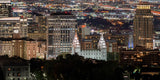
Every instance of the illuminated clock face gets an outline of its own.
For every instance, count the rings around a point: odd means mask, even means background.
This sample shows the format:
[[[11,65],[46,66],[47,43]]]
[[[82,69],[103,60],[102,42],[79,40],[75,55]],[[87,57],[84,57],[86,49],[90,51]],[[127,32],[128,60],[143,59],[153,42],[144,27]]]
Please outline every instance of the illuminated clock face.
[[[19,31],[18,30],[14,30],[14,33],[19,33]]]

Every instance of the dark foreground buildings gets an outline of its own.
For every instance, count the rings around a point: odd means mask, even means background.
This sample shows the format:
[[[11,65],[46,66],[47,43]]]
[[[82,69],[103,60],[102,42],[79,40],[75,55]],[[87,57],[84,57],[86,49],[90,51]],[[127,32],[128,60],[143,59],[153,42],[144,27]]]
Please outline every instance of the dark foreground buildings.
[[[6,56],[1,56],[0,59],[0,70],[1,68],[0,73],[1,75],[0,80],[32,80],[30,74],[30,67],[29,63],[25,60],[18,58],[14,57],[16,58],[8,58],[7,56],[5,57]]]
[[[139,46],[137,46],[132,50],[120,50],[120,59],[121,63],[127,64],[130,65],[135,65],[146,66],[146,67],[154,65],[155,66],[156,66],[160,65],[160,51],[158,50],[148,50],[143,47]]]

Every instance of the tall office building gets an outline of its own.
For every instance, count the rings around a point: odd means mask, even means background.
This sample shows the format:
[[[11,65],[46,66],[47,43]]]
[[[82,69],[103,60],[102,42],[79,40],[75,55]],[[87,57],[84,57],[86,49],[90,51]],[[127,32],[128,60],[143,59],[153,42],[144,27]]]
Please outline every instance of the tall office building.
[[[75,29],[76,29],[75,27],[77,23],[76,21],[76,17],[74,16],[70,13],[64,12],[66,13],[56,13],[50,14],[52,15],[48,17],[47,20],[48,29],[47,30],[47,43],[48,59],[51,58],[56,58],[59,54],[64,53],[71,53],[72,49],[72,42],[74,37]]]
[[[12,0],[0,0],[0,17],[11,17],[12,15],[11,1]]]
[[[152,49],[153,47],[153,14],[151,13],[151,9],[149,4],[145,2],[142,2],[138,5],[137,6],[136,13],[134,21],[134,47],[137,46],[142,46],[148,49]]]
[[[8,17],[4,18],[0,18],[0,38],[14,38],[14,35],[16,35],[20,37],[21,38],[23,38],[28,36],[28,30],[27,19],[26,18],[14,17]]]

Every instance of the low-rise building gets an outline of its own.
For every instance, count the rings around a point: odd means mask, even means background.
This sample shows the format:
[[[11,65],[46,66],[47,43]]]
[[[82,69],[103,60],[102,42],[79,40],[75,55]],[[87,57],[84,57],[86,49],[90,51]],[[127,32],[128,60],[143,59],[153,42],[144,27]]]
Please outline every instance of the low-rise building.
[[[32,58],[41,58],[41,59],[45,58],[46,54],[46,42],[44,41],[38,41],[27,39],[1,39],[0,42],[0,55],[8,55],[9,57],[16,56],[29,60]]]
[[[25,60],[23,60],[19,58],[4,58],[6,59],[1,59],[0,64],[1,62],[0,66],[2,70],[4,78],[4,80],[32,80],[31,76],[29,75],[31,75],[30,72],[30,67],[29,63]]]
[[[120,50],[120,62],[124,64],[124,63],[127,64],[133,64],[136,65],[134,64],[145,65],[149,66],[152,65],[160,65],[160,51],[158,50],[148,50],[143,47],[139,46],[137,46],[132,50],[122,50],[124,49]]]
[[[29,60],[33,58],[40,58],[41,59],[45,58],[46,54],[46,46],[45,41],[33,41],[29,40],[24,42],[26,43],[25,47],[26,51],[25,49],[26,56],[25,59]]]

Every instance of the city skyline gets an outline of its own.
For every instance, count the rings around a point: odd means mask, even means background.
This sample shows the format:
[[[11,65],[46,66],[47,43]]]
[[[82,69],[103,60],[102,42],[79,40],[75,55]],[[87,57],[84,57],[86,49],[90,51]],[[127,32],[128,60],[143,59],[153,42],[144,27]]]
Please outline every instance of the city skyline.
[[[0,80],[160,80],[160,22],[160,2],[157,0],[0,0]]]

